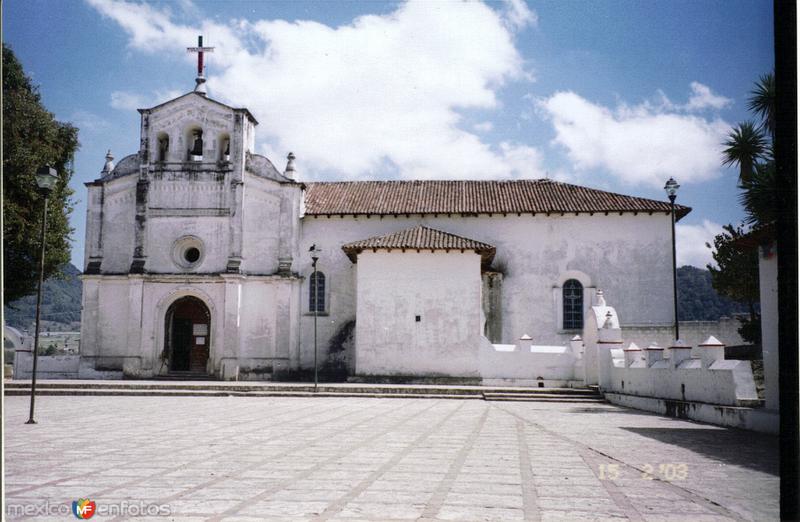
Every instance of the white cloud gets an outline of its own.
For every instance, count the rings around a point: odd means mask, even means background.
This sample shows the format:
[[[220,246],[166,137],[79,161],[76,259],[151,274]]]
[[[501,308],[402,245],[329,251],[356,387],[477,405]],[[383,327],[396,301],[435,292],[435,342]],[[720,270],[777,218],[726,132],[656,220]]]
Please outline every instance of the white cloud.
[[[530,9],[524,0],[503,0],[506,6],[504,16],[507,25],[514,30],[518,30],[530,25],[535,26],[538,22],[538,18],[535,12]]]
[[[626,183],[662,186],[667,178],[674,177],[682,183],[701,182],[718,176],[721,169],[721,144],[731,125],[718,118],[708,119],[671,110],[665,96],[656,104],[646,103],[631,107],[621,102],[615,110],[593,103],[573,92],[567,91],[557,93],[538,102],[539,111],[552,123],[556,133],[553,143],[564,148],[573,167],[579,171],[602,168]]]
[[[143,108],[147,106],[144,96],[134,93],[123,91],[114,91],[111,94],[110,106],[116,109],[128,111],[135,110],[139,108]]]
[[[723,96],[713,93],[709,87],[700,83],[695,81],[690,84],[692,90],[692,94],[687,105],[687,110],[700,110],[708,108],[717,109],[721,109],[732,103],[732,100]]]
[[[113,108],[121,110],[130,111],[142,108],[149,108],[186,93],[179,90],[170,90],[164,91],[160,90],[148,95],[126,91],[115,91],[111,93],[110,105]]]
[[[676,224],[676,254],[678,266],[689,265],[705,268],[707,264],[715,265],[712,256],[712,250],[706,246],[706,242],[712,245],[715,236],[723,231],[722,225],[704,219],[701,225],[692,225]]]
[[[71,113],[67,120],[76,126],[80,131],[97,132],[104,131],[111,127],[110,122],[98,115],[88,111],[77,109]]]
[[[101,13],[117,22],[130,35],[130,47],[146,52],[181,49],[193,42],[197,34],[207,35],[206,43],[216,47],[209,69],[209,94],[235,105],[248,107],[260,121],[259,140],[269,141],[272,150],[295,151],[303,178],[333,172],[338,177],[360,177],[391,171],[404,178],[482,178],[540,174],[540,152],[528,145],[512,144],[492,145],[484,142],[475,134],[461,129],[460,109],[491,109],[497,107],[496,91],[509,81],[529,78],[514,43],[515,32],[535,23],[536,17],[523,1],[509,1],[498,11],[482,3],[410,1],[389,14],[363,16],[337,28],[306,20],[290,22],[281,20],[233,21],[228,25],[203,20],[197,28],[174,23],[170,13],[147,5],[111,0],[86,0]]]
[[[473,129],[478,132],[489,132],[493,130],[494,126],[492,122],[488,121],[484,121],[473,125]]]

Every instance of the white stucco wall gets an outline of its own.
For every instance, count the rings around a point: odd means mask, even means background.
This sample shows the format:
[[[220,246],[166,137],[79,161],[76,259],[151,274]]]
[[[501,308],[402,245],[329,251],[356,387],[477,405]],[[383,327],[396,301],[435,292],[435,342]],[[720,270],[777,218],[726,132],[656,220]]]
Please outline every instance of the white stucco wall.
[[[639,396],[733,406],[740,405],[740,401],[754,402],[758,400],[750,362],[738,360],[718,360],[705,369],[699,359],[688,359],[681,362],[677,368],[673,368],[667,359],[649,367],[611,367],[611,386],[606,391]]]
[[[574,369],[576,358],[569,347],[559,346],[493,345],[486,343],[481,346],[479,354],[481,376],[485,380],[515,380],[529,385],[538,380],[550,382],[555,381],[562,386],[575,379]]]
[[[111,181],[98,190],[98,197],[90,199],[89,206],[98,207],[95,211],[102,222],[98,231],[100,238],[100,248],[103,270],[110,273],[127,273],[130,266],[133,253],[134,237],[135,197],[137,177],[132,175]],[[87,236],[87,244],[91,241]],[[90,261],[87,256],[86,262]],[[99,193],[102,192],[102,199]]]
[[[764,368],[765,392],[765,402],[768,409],[779,410],[779,360],[778,325],[779,316],[778,303],[778,264],[777,247],[773,242],[771,255],[767,256],[763,248],[759,248],[759,277],[762,349]]]
[[[302,193],[298,186],[281,184],[246,173],[244,177],[245,184],[242,209],[242,271],[249,273],[271,274],[278,271],[280,259],[292,260],[297,256],[297,247],[299,231],[299,210]]]
[[[165,318],[169,306],[181,297],[190,296],[198,298],[208,307],[211,317],[209,341],[209,374],[227,378],[237,367],[243,378],[258,378],[246,373],[263,374],[289,369],[292,354],[297,352],[297,294],[294,290],[299,280],[274,276],[257,277],[237,276],[164,276],[84,276],[84,289],[81,356],[99,368],[125,370],[130,377],[147,377],[168,372],[168,367],[160,361],[165,342]]]
[[[355,317],[355,267],[341,250],[341,244],[398,231],[421,224],[491,244],[497,248],[497,263],[505,266],[502,293],[503,343],[513,343],[524,333],[530,334],[537,345],[562,345],[578,332],[561,330],[557,321],[560,311],[554,290],[565,273],[583,273],[592,291],[584,297],[584,308],[588,309],[594,288],[603,289],[608,300],[618,303],[617,310],[627,323],[670,325],[672,320],[672,296],[670,219],[668,215],[542,215],[530,216],[502,215],[470,217],[454,216],[369,217],[304,217],[301,224],[300,256],[294,268],[307,278],[311,273],[311,260],[306,254],[312,243],[322,250],[318,266],[326,275],[330,297],[327,315],[320,322],[320,346],[324,346],[340,325]],[[313,350],[311,332],[312,318],[307,312],[308,289],[306,280],[303,286],[302,350],[306,361]]]
[[[480,256],[473,252],[403,252],[395,251],[362,252],[358,257],[357,274],[356,365],[356,375],[479,376],[478,349],[481,338]]]

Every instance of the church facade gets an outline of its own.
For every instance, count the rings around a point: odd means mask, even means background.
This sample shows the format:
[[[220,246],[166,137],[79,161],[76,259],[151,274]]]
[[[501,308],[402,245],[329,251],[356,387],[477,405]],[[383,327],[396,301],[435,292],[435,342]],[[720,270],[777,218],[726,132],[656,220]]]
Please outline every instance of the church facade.
[[[512,343],[526,333],[538,344],[563,344],[582,329],[582,320],[600,287],[632,326],[672,324],[671,216],[669,203],[607,192],[548,180],[303,182],[297,179],[292,154],[282,169],[254,152],[256,120],[248,110],[220,104],[198,89],[151,109],[141,109],[140,150],[115,164],[110,153],[99,178],[87,184],[88,194],[80,365],[87,370],[122,370],[127,377],[149,378],[163,375],[266,380],[313,369],[316,351],[319,366],[358,376],[478,376],[478,351],[487,344]],[[690,209],[678,206],[679,218]]]

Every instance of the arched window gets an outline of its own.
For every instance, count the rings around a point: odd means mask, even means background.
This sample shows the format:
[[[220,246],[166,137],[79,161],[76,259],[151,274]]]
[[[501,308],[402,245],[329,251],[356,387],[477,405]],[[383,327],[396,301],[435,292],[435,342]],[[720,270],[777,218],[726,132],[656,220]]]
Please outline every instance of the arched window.
[[[224,133],[219,135],[218,140],[219,151],[219,155],[218,160],[225,162],[230,161],[230,137],[228,133]]]
[[[310,276],[309,283],[309,312],[316,312],[320,313],[325,311],[325,277],[324,273],[317,271]]]
[[[582,329],[583,325],[583,286],[577,279],[569,279],[564,284],[562,289],[563,305],[563,330],[569,330]]]
[[[187,131],[186,138],[187,146],[187,161],[202,161],[203,159],[204,144],[203,139],[203,130],[198,126],[192,126]]]
[[[157,135],[158,146],[158,150],[157,161],[162,162],[168,161],[169,153],[169,137],[167,133],[162,132]]]

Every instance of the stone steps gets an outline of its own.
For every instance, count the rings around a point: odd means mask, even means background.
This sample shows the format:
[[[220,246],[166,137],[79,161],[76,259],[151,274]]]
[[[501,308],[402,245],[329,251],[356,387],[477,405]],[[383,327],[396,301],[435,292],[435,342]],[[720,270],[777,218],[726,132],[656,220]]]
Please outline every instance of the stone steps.
[[[240,397],[351,397],[406,398],[471,399],[498,401],[585,402],[603,402],[602,395],[589,389],[569,388],[515,388],[464,386],[402,385],[374,385],[328,384],[320,385],[315,392],[313,385],[304,383],[245,383],[210,381],[203,382],[127,381],[106,381],[102,382],[82,381],[37,382],[37,395],[70,396],[186,396],[209,397],[225,396]],[[24,396],[30,394],[30,381],[5,381],[5,396]]]

